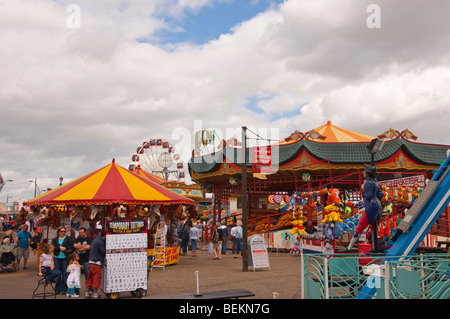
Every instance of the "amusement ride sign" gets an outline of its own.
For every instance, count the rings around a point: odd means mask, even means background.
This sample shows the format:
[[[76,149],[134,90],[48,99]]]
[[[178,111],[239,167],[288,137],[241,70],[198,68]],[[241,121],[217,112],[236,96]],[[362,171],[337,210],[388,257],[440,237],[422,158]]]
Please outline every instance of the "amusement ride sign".
[[[261,235],[255,234],[248,239],[249,247],[249,266],[253,266],[254,272],[258,268],[270,268],[269,260],[266,243],[264,239]]]
[[[418,185],[423,188],[426,186],[426,179],[424,175],[413,175],[415,176],[411,176],[402,178],[394,179],[383,181],[378,181],[379,186],[384,185],[387,187],[399,187],[397,186],[406,187],[413,187],[414,185]]]
[[[253,151],[253,163],[252,167],[254,172],[260,172],[269,173],[271,172],[272,154],[272,148],[269,146],[266,146],[262,147],[255,147]]]

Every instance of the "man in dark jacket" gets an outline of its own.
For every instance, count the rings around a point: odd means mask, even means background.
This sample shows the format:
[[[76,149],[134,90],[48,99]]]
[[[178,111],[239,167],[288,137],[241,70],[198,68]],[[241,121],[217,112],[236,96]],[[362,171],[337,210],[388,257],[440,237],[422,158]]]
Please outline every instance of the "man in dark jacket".
[[[106,237],[106,231],[102,230],[99,237],[95,238],[92,242],[90,249],[89,260],[89,271],[88,278],[86,282],[86,290],[85,297],[90,297],[91,293],[89,291],[92,286],[93,290],[92,298],[97,299],[98,297],[98,289],[100,288],[102,280],[102,265],[103,265],[106,253],[106,245],[105,241]]]
[[[184,256],[188,255],[187,254],[189,239],[190,227],[188,223],[187,222],[183,225],[182,230],[182,244],[181,242],[182,254]]]
[[[73,247],[75,248],[79,256],[79,260],[78,261],[81,266],[82,266],[81,271],[81,273],[83,273],[85,277],[85,281],[87,281],[87,279],[89,272],[89,254],[92,241],[92,240],[87,234],[87,230],[84,226],[79,229],[79,235],[74,241]]]

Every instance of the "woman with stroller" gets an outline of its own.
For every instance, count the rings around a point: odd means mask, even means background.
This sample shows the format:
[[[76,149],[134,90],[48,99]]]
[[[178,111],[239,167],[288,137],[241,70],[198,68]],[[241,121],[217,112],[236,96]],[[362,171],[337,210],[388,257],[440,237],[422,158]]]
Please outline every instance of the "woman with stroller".
[[[3,241],[3,243],[0,248],[1,263],[2,269],[1,267],[2,272],[12,272],[14,271],[12,267],[14,261],[16,257],[16,246],[14,242],[11,242],[11,240],[9,237],[5,237]]]

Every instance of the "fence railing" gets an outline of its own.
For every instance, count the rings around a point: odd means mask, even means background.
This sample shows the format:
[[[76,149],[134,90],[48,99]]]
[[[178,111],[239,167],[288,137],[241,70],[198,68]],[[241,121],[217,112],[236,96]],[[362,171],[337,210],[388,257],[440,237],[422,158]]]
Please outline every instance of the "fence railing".
[[[376,257],[352,254],[346,255],[318,255],[302,254],[301,258],[302,270],[302,296],[306,299],[349,299],[356,298],[361,293],[363,287],[376,288],[375,299],[411,299],[415,298],[432,299],[445,299],[450,297],[450,259],[448,254],[424,255],[415,255],[404,257]],[[379,263],[384,260],[383,264]]]

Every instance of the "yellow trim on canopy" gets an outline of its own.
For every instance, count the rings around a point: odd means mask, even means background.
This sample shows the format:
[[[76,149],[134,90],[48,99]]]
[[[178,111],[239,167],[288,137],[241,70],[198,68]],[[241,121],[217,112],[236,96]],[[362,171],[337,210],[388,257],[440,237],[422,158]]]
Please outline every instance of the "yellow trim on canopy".
[[[65,192],[60,196],[54,199],[55,201],[72,200],[86,199],[93,198],[102,184],[112,166],[113,165],[108,165],[79,184],[70,189]]]

